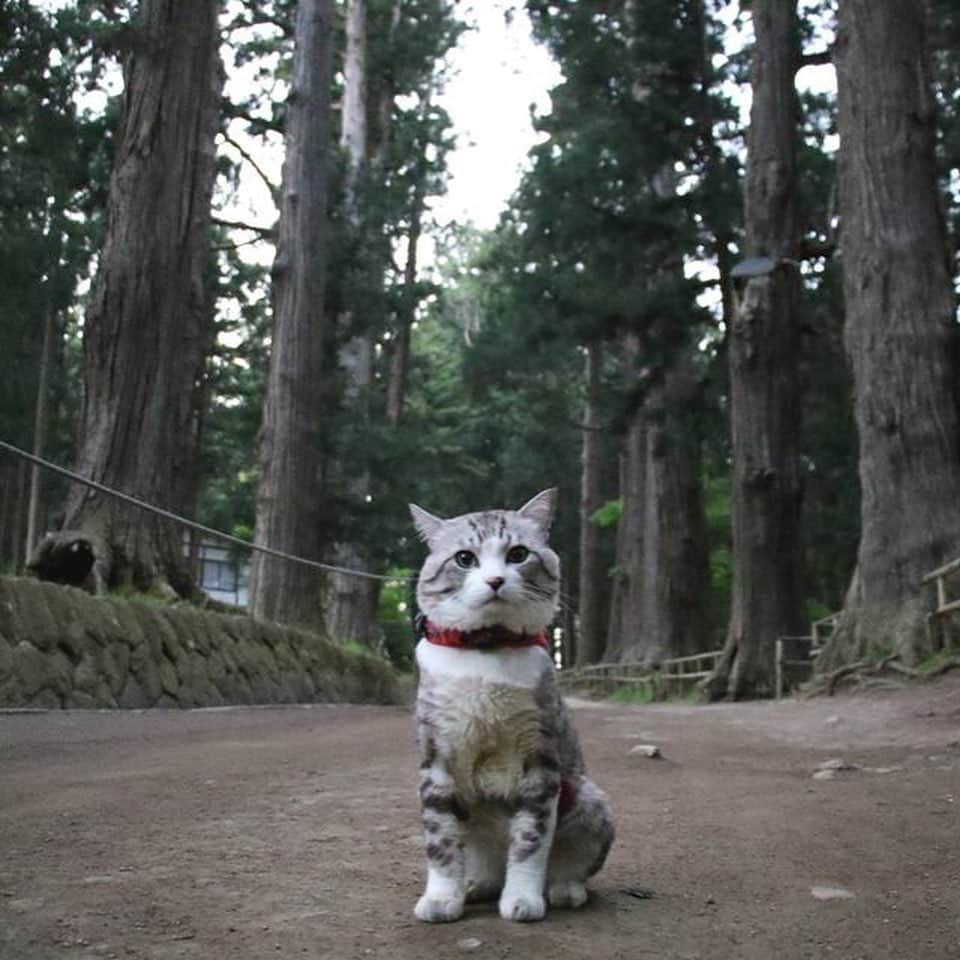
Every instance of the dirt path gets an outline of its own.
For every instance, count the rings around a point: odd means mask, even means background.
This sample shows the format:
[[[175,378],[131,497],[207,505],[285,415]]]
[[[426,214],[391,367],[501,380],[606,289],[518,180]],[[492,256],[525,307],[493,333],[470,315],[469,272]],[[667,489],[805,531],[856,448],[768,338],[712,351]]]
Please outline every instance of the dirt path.
[[[577,913],[553,912],[542,925],[509,925],[480,908],[455,925],[428,928],[411,918],[421,873],[416,822],[411,717],[398,709],[327,707],[141,713],[63,713],[0,715],[0,959],[116,958],[261,960],[272,957],[440,960],[459,957],[570,960],[614,958],[843,958],[960,958],[960,677],[930,687],[814,702],[693,707],[581,707],[576,713],[590,767],[616,803],[620,836],[589,907]],[[817,763],[837,756],[860,766],[831,780],[812,779]],[[813,887],[843,887],[853,897],[818,901]],[[659,743],[664,759],[630,755],[631,745]],[[631,896],[643,887],[655,892],[652,900]]]

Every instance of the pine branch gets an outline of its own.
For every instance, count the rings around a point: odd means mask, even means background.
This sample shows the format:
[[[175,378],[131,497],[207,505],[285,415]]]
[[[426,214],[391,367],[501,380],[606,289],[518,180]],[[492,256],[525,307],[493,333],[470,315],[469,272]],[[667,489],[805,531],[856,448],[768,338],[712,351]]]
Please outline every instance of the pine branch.
[[[275,206],[278,210],[280,206],[280,189],[269,177],[247,150],[233,138],[224,133],[224,141],[235,149],[240,155],[243,160],[249,164],[265,185],[270,193],[271,197]]]
[[[231,229],[237,229],[251,231],[258,234],[259,238],[272,241],[275,241],[275,229],[270,227],[265,227],[240,221],[230,220],[216,216],[211,217],[212,223]],[[239,246],[243,244],[235,244],[234,246]]]
[[[258,235],[250,239],[233,243],[220,244],[214,245],[212,249],[216,251],[231,250],[235,250],[247,246],[263,242],[269,238],[262,235]],[[254,229],[251,227],[247,228],[237,225],[237,229]],[[213,222],[217,222],[215,218]]]
[[[237,30],[251,29],[260,26],[272,26],[278,29],[284,38],[291,38],[293,34],[290,23],[279,17],[269,15],[265,13],[260,13],[247,19],[240,13],[229,23],[224,27],[225,33],[230,34]]]
[[[255,133],[262,134],[270,131],[281,133],[282,129],[278,124],[271,120],[254,114],[228,99],[223,100],[223,113],[228,120],[237,119],[245,121]]]

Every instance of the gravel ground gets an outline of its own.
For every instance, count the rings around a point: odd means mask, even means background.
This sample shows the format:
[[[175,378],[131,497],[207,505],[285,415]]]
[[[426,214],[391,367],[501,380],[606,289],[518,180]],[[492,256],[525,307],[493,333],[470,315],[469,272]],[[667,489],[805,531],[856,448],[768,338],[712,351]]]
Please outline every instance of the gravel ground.
[[[411,916],[421,879],[411,715],[403,709],[331,706],[183,711],[6,713],[0,716],[0,959],[7,960],[121,958],[263,960],[270,957],[416,960],[454,958],[704,958],[960,959],[960,677],[950,675],[933,684],[828,699],[735,705],[627,707],[577,703],[576,717],[592,774],[611,794],[618,813],[619,838],[584,910],[551,913],[541,925],[507,925],[488,907],[475,907],[457,924],[427,927]],[[658,744],[662,758],[629,752],[640,744]]]

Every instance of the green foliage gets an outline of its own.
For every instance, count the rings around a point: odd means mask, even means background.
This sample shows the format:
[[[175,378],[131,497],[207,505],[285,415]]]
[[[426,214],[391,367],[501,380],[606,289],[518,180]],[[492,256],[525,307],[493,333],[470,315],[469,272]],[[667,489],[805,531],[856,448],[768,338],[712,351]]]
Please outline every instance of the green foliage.
[[[625,705],[647,705],[655,701],[653,684],[645,683],[634,686],[630,685],[620,686],[606,698],[611,703]]]
[[[857,434],[852,412],[852,386],[843,343],[843,306],[839,265],[831,262],[807,280],[802,307],[804,320],[813,335],[807,338],[803,366],[807,387],[802,438],[804,494],[804,519],[801,533],[804,557],[806,597],[832,610],[841,609],[855,561],[859,534],[860,493],[857,457]]]
[[[948,201],[947,218],[954,251],[960,250],[960,12],[953,0],[934,0],[929,4],[928,27],[930,34],[935,90],[938,103],[938,158]]]
[[[266,269],[241,259],[236,248],[224,243],[223,230],[217,230],[221,246],[217,279],[217,306],[214,323],[215,343],[208,357],[206,375],[206,408],[201,424],[199,451],[199,471],[201,478],[197,509],[198,518],[208,525],[245,539],[252,539],[256,482],[255,453],[267,367],[269,316]]]
[[[825,604],[813,599],[808,599],[806,604],[805,613],[807,619],[812,622],[820,620],[835,612],[835,610],[830,608]]]
[[[643,706],[658,702],[686,703],[690,704],[699,702],[703,699],[699,691],[695,689],[679,693],[673,692],[665,694],[657,689],[656,678],[653,674],[649,683],[643,683],[639,682],[635,685],[624,685],[619,687],[605,699],[612,704]]]
[[[711,473],[713,466],[708,463],[704,484],[704,503],[709,551],[709,582],[707,602],[708,622],[712,632],[721,643],[728,619],[733,578],[733,558],[731,538],[731,497],[730,476],[725,468],[719,473]]]
[[[476,347],[469,346],[445,296],[418,322],[408,404],[401,427],[378,436],[370,451],[375,490],[372,511],[376,518],[366,525],[366,537],[372,535],[394,552],[392,561],[416,568],[422,560],[422,548],[413,536],[406,505],[411,500],[438,514],[447,516],[490,507],[519,506],[542,488],[557,484],[562,491],[556,536],[565,549],[576,549],[577,434],[573,427],[558,430],[557,424],[570,419],[569,392],[552,370],[520,381],[490,372],[483,381],[473,380]]]
[[[407,569],[397,569],[390,571],[399,579],[385,582],[380,592],[378,614],[379,624],[383,634],[385,651],[392,664],[401,671],[408,672],[412,670],[415,641],[412,624],[413,585],[411,581],[414,571]]]
[[[0,436],[20,446],[31,448],[44,326],[48,317],[53,320],[54,338],[49,384],[46,454],[59,462],[71,460],[80,401],[78,319],[78,287],[87,274],[99,239],[110,158],[112,103],[98,113],[80,106],[81,98],[98,87],[109,56],[100,46],[115,36],[116,28],[86,2],[54,13],[24,0],[0,2],[0,296],[3,306],[0,327]],[[0,560],[12,564],[17,561],[6,536],[0,535]],[[62,482],[43,478],[40,491],[62,492]]]
[[[915,670],[918,675],[922,678],[939,675],[944,672],[944,668],[949,664],[955,664],[958,658],[957,650],[953,649],[945,649],[940,651],[916,665]]]
[[[514,262],[508,276],[519,295],[536,307],[545,336],[566,334],[579,343],[631,334],[644,343],[640,362],[663,363],[685,342],[693,324],[706,322],[693,301],[701,288],[683,275],[682,265],[703,240],[705,165],[700,119],[707,106],[722,114],[723,106],[703,93],[702,56],[705,42],[713,50],[716,42],[701,22],[699,4],[647,0],[637,3],[633,21],[622,4],[545,3],[528,2],[536,34],[557,57],[565,78],[552,92],[552,113],[535,121],[544,138],[531,153],[530,166],[503,225],[505,252]]]
[[[410,230],[417,208],[444,187],[447,153],[451,145],[449,116],[431,97],[443,82],[443,58],[463,30],[448,0],[369,0],[367,7],[367,79],[369,163],[361,170],[353,195],[357,206],[348,213],[344,189],[346,162],[334,128],[331,147],[332,178],[329,207],[326,389],[322,417],[327,468],[316,493],[325,500],[323,540],[356,543],[372,565],[382,570],[395,561],[405,529],[405,463],[413,430],[391,428],[383,419],[384,393],[397,318],[435,292],[429,283],[407,285],[395,252]],[[197,511],[205,523],[232,531],[253,526],[257,439],[266,374],[271,319],[268,272],[230,242],[249,243],[250,233],[218,232],[218,284],[217,339],[208,364],[208,409],[202,433],[202,493]],[[251,71],[257,82],[246,85],[243,98],[226,103],[227,137],[235,141],[220,159],[225,198],[234,197],[244,159],[236,144],[254,139],[275,150],[281,144],[296,3],[291,0],[244,0],[233,5],[223,33],[227,63]],[[340,347],[358,334],[380,344],[373,384],[366,390],[349,389],[340,362]],[[372,503],[358,497],[352,480],[361,474],[373,477]]]
[[[722,85],[746,82],[749,48],[727,59],[714,3],[691,0],[526,0],[536,34],[563,70],[548,114],[535,118],[541,136],[499,229],[489,234],[455,227],[439,240],[437,282],[404,278],[402,249],[427,198],[444,190],[452,124],[435,97],[444,83],[444,58],[464,29],[450,0],[402,0],[395,24],[393,0],[368,0],[371,161],[356,184],[360,229],[353,227],[344,207],[344,158],[334,142],[328,316],[342,318],[328,344],[328,399],[317,413],[327,430],[327,470],[318,480],[330,536],[357,543],[375,569],[415,570],[423,555],[405,509],[410,500],[440,514],[520,503],[547,485],[560,486],[561,503],[555,537],[569,584],[577,565],[584,344],[606,344],[601,420],[611,445],[609,499],[591,520],[612,529],[622,517],[614,451],[656,370],[689,353],[705,385],[704,408],[683,425],[703,435],[703,490],[710,554],[709,629],[723,635],[733,574],[730,516],[731,486],[723,323],[700,305],[705,284],[687,275],[691,264],[716,263],[725,272],[739,251],[741,129]],[[69,462],[80,399],[82,290],[102,229],[117,103],[99,93],[106,72],[131,42],[127,4],[80,0],[55,14],[28,0],[0,2],[0,372],[0,435],[29,446],[43,318],[52,310],[58,332],[50,453]],[[859,529],[859,491],[839,266],[832,261],[835,107],[829,96],[801,95],[800,203],[805,243],[822,255],[805,259],[803,300],[805,401],[803,419],[805,596],[810,617],[839,607],[853,566]],[[252,234],[220,226],[210,239],[217,326],[205,375],[197,515],[209,524],[249,539],[253,527],[257,444],[271,327],[268,256],[246,257]],[[228,64],[251,71],[244,97],[224,104],[224,135],[281,145],[296,0],[243,0],[229,5],[223,45]],[[939,156],[953,238],[960,237],[960,21],[954,0],[932,0],[930,24],[939,113]],[[408,316],[416,317],[406,407],[399,425],[384,422],[384,395],[397,334]],[[373,383],[367,391],[345,400],[337,349],[356,333],[372,337],[378,347]],[[380,597],[386,647],[395,663],[409,666],[411,651],[407,586],[386,585]],[[835,4],[814,0],[801,4],[804,49],[821,49]],[[219,159],[221,196],[234,197],[243,160],[233,146]],[[370,475],[370,502],[351,493],[349,480],[361,473]]]
[[[623,511],[623,502],[621,498],[609,501],[593,513],[590,520],[597,525],[604,528],[616,526],[620,521]]]

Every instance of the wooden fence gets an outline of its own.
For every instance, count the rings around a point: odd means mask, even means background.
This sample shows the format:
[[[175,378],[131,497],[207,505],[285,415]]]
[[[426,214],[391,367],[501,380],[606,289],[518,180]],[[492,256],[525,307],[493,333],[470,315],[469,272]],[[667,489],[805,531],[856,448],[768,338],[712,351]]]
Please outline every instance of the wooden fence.
[[[586,688],[592,693],[608,694],[623,687],[647,688],[652,699],[686,692],[711,674],[723,651],[715,650],[689,656],[667,659],[655,665],[612,663],[605,663],[561,671],[560,678],[562,686]],[[811,622],[809,635],[777,637],[775,648],[775,696],[780,699],[799,674],[808,679],[812,676],[818,656],[839,622],[840,613],[832,614]],[[942,644],[935,643],[932,633],[944,616],[960,611],[960,597],[951,598],[948,588],[949,579],[960,574],[960,557],[925,575],[921,583],[936,585],[936,606],[927,618],[928,637],[932,648]]]
[[[960,599],[950,599],[948,592],[948,579],[960,572],[960,557],[927,574],[923,579],[923,584],[935,584],[936,594],[936,606],[927,618],[927,634],[931,649],[939,645],[934,642],[933,630],[940,626],[940,622],[945,615],[960,610]]]
[[[709,676],[722,652],[715,650],[683,657],[666,659],[657,664],[601,663],[580,668],[563,670],[559,675],[561,683],[565,688],[574,687],[585,688],[592,694],[608,694],[625,687],[643,688],[648,691],[651,699],[660,699],[667,696],[688,692],[700,681]]]
[[[777,639],[775,658],[775,686],[777,699],[781,698],[790,679],[790,674],[806,669],[812,675],[818,655],[836,627],[839,620],[839,613],[834,613],[812,623],[810,634],[805,636],[782,636]],[[938,629],[946,615],[960,611],[960,598],[951,598],[948,584],[951,578],[960,575],[960,557],[925,575],[921,581],[923,585],[934,584],[936,593],[936,606],[927,616],[926,625],[928,642],[931,650],[945,646],[945,641],[934,636],[934,631]]]
[[[781,699],[789,682],[799,673],[803,673],[803,679],[809,679],[814,672],[816,660],[824,645],[832,634],[839,620],[840,613],[833,613],[810,623],[810,634],[799,636],[781,636],[777,638],[775,648],[775,695],[777,700]]]
[[[606,695],[626,687],[646,689],[651,699],[660,699],[689,692],[713,672],[723,650],[715,650],[682,657],[666,659],[656,664],[603,663],[560,671],[560,683],[565,689],[580,688],[596,695]],[[791,680],[801,673],[806,680],[812,673],[816,658],[838,622],[839,614],[834,613],[811,623],[810,633],[802,636],[782,636],[777,638],[775,652],[775,691],[777,699],[781,698]]]

